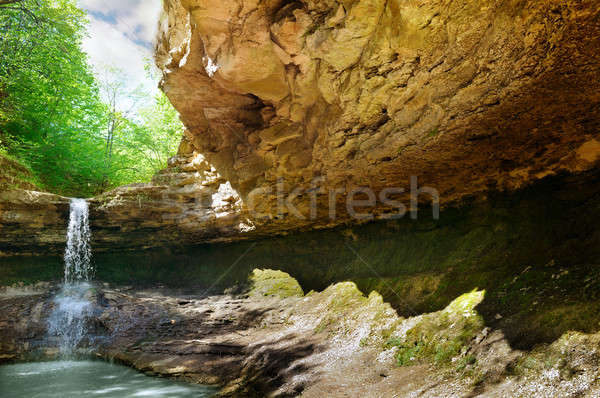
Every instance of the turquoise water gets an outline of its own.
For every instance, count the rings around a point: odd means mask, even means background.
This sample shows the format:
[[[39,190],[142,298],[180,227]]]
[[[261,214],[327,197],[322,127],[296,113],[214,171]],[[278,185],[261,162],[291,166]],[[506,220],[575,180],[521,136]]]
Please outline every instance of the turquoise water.
[[[174,397],[181,398],[190,397],[201,398],[210,397],[216,390],[210,387],[196,385],[165,379],[150,377],[126,367],[98,361],[56,361],[19,364],[0,366],[0,398],[71,398],[92,397],[105,398],[148,397],[159,398]]]

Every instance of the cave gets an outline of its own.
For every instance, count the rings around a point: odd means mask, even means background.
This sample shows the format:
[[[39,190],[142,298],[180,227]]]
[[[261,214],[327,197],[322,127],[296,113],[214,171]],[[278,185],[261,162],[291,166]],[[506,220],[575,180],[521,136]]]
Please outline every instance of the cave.
[[[595,396],[600,393],[600,243],[600,10],[595,1],[400,1],[396,0],[264,1],[164,0],[154,52],[162,91],[176,110],[184,127],[178,149],[151,181],[120,186],[82,200],[47,192],[22,178],[28,171],[0,153],[0,300],[0,364],[56,359],[64,350],[61,340],[50,332],[61,317],[60,297],[76,297],[82,335],[69,336],[68,353],[116,362],[152,375],[192,382],[222,397],[520,396],[525,389],[541,396]],[[82,290],[65,293],[75,282],[84,284]]]

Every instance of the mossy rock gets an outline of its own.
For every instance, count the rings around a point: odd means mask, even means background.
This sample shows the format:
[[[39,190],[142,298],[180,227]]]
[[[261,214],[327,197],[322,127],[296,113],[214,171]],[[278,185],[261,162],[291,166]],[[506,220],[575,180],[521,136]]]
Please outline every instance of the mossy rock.
[[[323,297],[326,297],[328,309],[332,311],[336,311],[340,312],[347,308],[351,308],[356,305],[362,304],[367,299],[365,297],[354,282],[342,282],[330,286],[322,293]]]
[[[320,333],[327,330],[331,333],[337,332],[342,322],[347,316],[358,315],[357,309],[365,304],[367,299],[357,287],[355,283],[351,282],[341,282],[330,286],[322,292],[318,294],[313,305],[323,304],[324,308],[324,315],[321,321],[315,329],[315,333]]]
[[[249,278],[251,285],[249,295],[254,296],[278,296],[283,298],[292,297],[302,297],[304,294],[302,289],[297,280],[292,277],[287,273],[281,271],[268,269],[262,270],[258,269],[254,269]]]
[[[390,340],[388,346],[398,346],[397,358],[398,364],[402,366],[428,362],[433,362],[439,365],[449,364],[456,357],[465,354],[471,342],[484,326],[484,322],[481,316],[474,309],[484,298],[484,291],[475,291],[460,296],[447,306],[444,310],[414,318],[407,321],[414,323],[407,328],[405,333]]]
[[[550,345],[539,345],[532,350],[527,352],[511,365],[509,371],[513,374],[519,376],[524,376],[541,375],[549,371],[559,372],[562,380],[570,380],[581,372],[581,369],[597,367],[598,359],[597,347],[600,346],[600,333],[592,334],[588,334],[571,331],[564,334],[558,339]]]
[[[369,345],[380,347],[387,341],[400,320],[396,312],[382,297],[378,292],[373,291],[366,297],[353,282],[342,282],[330,286],[322,292],[312,294],[307,302],[312,308],[317,308],[320,319],[314,330],[316,334],[325,333],[331,338],[337,336],[345,340],[352,339],[361,347]]]

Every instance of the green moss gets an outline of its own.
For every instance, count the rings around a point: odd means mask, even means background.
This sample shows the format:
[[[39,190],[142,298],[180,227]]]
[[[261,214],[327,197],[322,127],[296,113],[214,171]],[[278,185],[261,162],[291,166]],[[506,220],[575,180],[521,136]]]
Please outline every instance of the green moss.
[[[368,346],[381,347],[394,330],[399,319],[396,313],[389,304],[384,302],[381,296],[376,292],[372,292],[366,297],[353,282],[342,282],[330,286],[322,292],[313,294],[309,300],[305,301],[311,310],[316,308],[320,320],[313,333],[326,333],[331,338],[335,336],[343,336],[358,335],[362,336],[358,343],[360,347]]]
[[[25,285],[32,285],[41,281],[60,281],[64,275],[64,261],[62,257],[30,257],[26,258],[16,257],[0,257],[0,286],[10,286],[17,283],[22,283]]]
[[[283,298],[290,297],[300,297],[304,294],[302,289],[298,282],[288,274],[284,272],[269,269],[261,270],[255,268],[249,278],[251,285],[250,295],[269,296],[278,296]]]
[[[351,282],[342,282],[330,286],[321,293],[316,293],[320,296],[316,300],[323,300],[326,308],[326,313],[315,329],[315,333],[320,333],[328,330],[332,333],[338,331],[338,329],[343,322],[343,318],[348,314],[354,313],[356,317],[355,309],[367,302],[367,298],[360,292],[355,283]]]
[[[336,323],[336,318],[333,317],[328,315],[329,316],[325,316],[317,326],[314,331],[316,334],[321,333],[328,329]]]
[[[482,329],[484,325],[483,319],[473,310],[484,298],[484,291],[475,291],[470,293],[464,294],[455,300],[442,311],[421,316],[411,328],[403,335],[389,341],[387,346],[398,346],[397,361],[400,366],[411,365],[426,362],[431,362],[441,365],[450,363],[453,358],[466,354],[467,347],[473,339]],[[469,361],[465,356],[462,361]]]
[[[367,299],[360,291],[355,283],[351,282],[342,282],[329,287],[323,292],[324,295],[329,297],[328,306],[328,311],[340,312],[354,305],[364,303]]]
[[[529,352],[526,352],[513,363],[509,369],[512,374],[520,376],[525,375],[529,376],[542,373],[550,369],[559,370],[562,380],[568,380],[580,373],[581,367],[585,368],[585,364],[596,366],[598,359],[596,354],[597,348],[600,344],[600,334],[587,334],[576,332],[569,332],[564,334],[558,339],[550,345],[539,345]]]
[[[463,372],[467,367],[468,366],[472,366],[476,364],[477,360],[477,358],[473,355],[468,355],[464,356],[457,361],[456,367],[456,371],[459,372]]]

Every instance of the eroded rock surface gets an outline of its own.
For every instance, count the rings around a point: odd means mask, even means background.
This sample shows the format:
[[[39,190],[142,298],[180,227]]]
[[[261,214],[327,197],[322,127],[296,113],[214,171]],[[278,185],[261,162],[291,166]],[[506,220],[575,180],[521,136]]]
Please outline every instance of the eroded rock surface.
[[[571,1],[543,0],[497,2],[493,1],[308,0],[276,1],[165,0],[156,58],[164,76],[162,87],[185,121],[187,139],[239,193],[244,205],[258,214],[262,229],[284,230],[304,225],[319,226],[345,221],[341,211],[334,222],[328,219],[328,189],[339,188],[346,194],[355,187],[367,186],[377,191],[389,186],[408,189],[410,176],[418,176],[420,183],[438,189],[443,203],[456,203],[468,196],[480,196],[490,190],[515,190],[546,176],[562,172],[576,173],[596,166],[600,158],[599,121],[600,58],[598,8],[595,0]],[[308,217],[308,191],[319,190],[319,213],[316,221],[277,211],[276,184],[283,177],[287,192],[300,188],[296,203],[301,214]],[[384,213],[390,209],[380,204],[374,213]],[[345,194],[340,194],[336,203],[343,206]],[[316,184],[310,183],[316,176],[322,179]]]
[[[95,315],[90,321],[90,341],[93,353],[102,357],[119,360],[145,372],[223,386],[219,396],[242,397],[358,397],[420,396],[429,397],[483,396],[490,397],[517,396],[526,390],[536,396],[593,397],[600,392],[597,346],[600,340],[598,334],[567,333],[550,345],[541,345],[529,352],[522,352],[511,348],[500,331],[485,326],[477,312],[477,306],[486,293],[474,290],[457,298],[443,311],[402,319],[375,291],[365,296],[350,282],[335,284],[321,292],[311,292],[306,295],[272,295],[273,279],[287,286],[298,286],[296,281],[280,272],[266,270],[255,273],[262,278],[254,278],[254,293],[250,295],[192,296],[164,290],[145,291],[100,288],[94,291]],[[35,354],[45,357],[57,355],[52,339],[44,335],[45,318],[52,306],[49,285],[39,285],[32,288],[4,290],[0,296],[0,358],[5,361],[23,359]]]
[[[342,1],[165,0],[155,58],[164,75],[162,88],[179,112],[187,129],[178,154],[151,183],[123,187],[91,200],[91,218],[97,250],[140,248],[250,239],[359,221],[349,217],[346,201],[356,187],[369,187],[378,195],[386,188],[401,188],[386,195],[409,209],[410,176],[418,177],[418,186],[436,188],[443,206],[459,206],[467,197],[485,198],[490,191],[517,190],[547,176],[586,173],[597,168],[600,157],[600,85],[599,10],[595,0],[455,1],[346,0]],[[66,224],[66,199],[19,191],[0,196],[0,251],[6,254],[61,251],[64,239],[58,231]],[[385,204],[378,198],[364,212],[377,218],[402,209],[391,201]],[[41,215],[40,201],[47,201]],[[425,193],[419,199],[429,201]]]
[[[185,140],[181,146],[180,152],[185,152],[185,156],[176,156],[170,159],[168,168],[156,174],[150,184],[138,184],[122,187],[92,199],[90,216],[95,245],[101,248],[147,248],[186,243],[214,242],[230,240],[233,236],[248,235],[255,230],[255,226],[245,213],[238,193],[232,187],[201,154],[191,151]]]
[[[239,195],[225,179],[198,153],[192,151],[170,159],[168,168],[158,173],[150,183],[131,184],[89,199],[92,234],[94,251],[141,249],[173,245],[223,241],[248,238],[256,235],[255,226],[244,209]],[[13,186],[7,187],[0,185],[0,256],[60,254],[64,249],[69,212],[69,198],[38,191],[32,186]]]
[[[0,257],[7,255],[31,255],[44,254],[50,252],[57,252],[63,249],[66,241],[66,228],[69,211],[69,199],[58,195],[31,190],[15,189],[5,190],[0,189]]]

